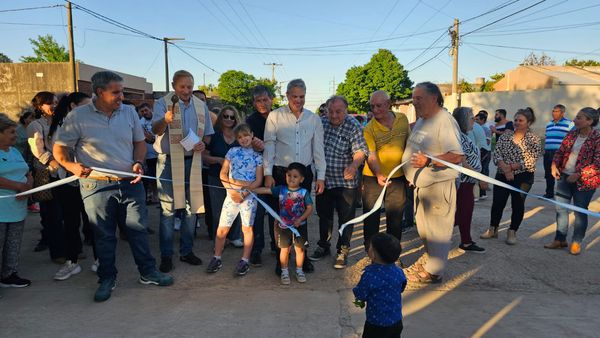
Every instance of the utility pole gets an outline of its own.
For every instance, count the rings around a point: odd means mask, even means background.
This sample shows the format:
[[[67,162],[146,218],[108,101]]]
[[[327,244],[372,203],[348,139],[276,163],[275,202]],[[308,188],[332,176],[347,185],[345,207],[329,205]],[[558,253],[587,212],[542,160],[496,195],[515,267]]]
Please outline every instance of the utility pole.
[[[169,93],[169,76],[168,57],[168,45],[169,41],[176,40],[186,40],[183,38],[171,38],[165,37],[163,38],[164,44],[165,64],[165,74],[166,84],[165,91]]]
[[[272,63],[264,63],[264,65],[273,67],[272,68],[272,75],[271,80],[274,84],[275,82],[275,67],[279,66],[283,66],[283,64],[274,63],[274,62]]]
[[[73,34],[72,6],[71,2],[67,0],[67,7],[68,27],[69,35],[68,33],[69,51],[69,61],[71,70],[72,86],[72,91],[74,92],[78,90],[77,81],[77,77],[75,61],[74,39]]]
[[[460,106],[460,97],[458,91],[458,59],[459,37],[459,20],[455,17],[453,28],[450,32],[450,34],[452,41],[452,45],[451,54],[453,58],[453,65],[452,69],[453,71],[452,78],[452,92],[456,101],[456,107]]]
[[[332,84],[332,95],[336,95],[336,85],[335,76],[334,76],[332,81],[330,81],[330,84]]]

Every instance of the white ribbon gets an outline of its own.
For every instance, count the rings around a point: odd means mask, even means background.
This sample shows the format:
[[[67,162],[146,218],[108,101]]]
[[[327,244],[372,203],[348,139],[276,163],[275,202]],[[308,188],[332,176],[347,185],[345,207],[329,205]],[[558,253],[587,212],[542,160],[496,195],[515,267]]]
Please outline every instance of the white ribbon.
[[[389,181],[390,181],[392,176],[403,166],[410,161],[405,161],[400,164],[393,169],[387,177],[385,184],[376,201],[372,209],[366,213],[346,222],[340,227],[339,232],[341,236],[343,232],[348,225],[353,224],[359,223],[363,221],[372,214],[381,208]]]
[[[14,198],[18,197],[32,194],[41,191],[49,189],[65,184],[67,184],[76,180],[80,178],[76,176],[70,176],[63,179],[43,185],[17,194],[5,195],[0,196],[0,199],[9,198]]]
[[[429,158],[461,173],[482,181],[536,198],[542,200],[546,201],[564,208],[578,212],[595,217],[600,218],[600,213],[591,211],[574,205],[560,202],[521,190],[510,185],[467,168],[454,164],[448,162],[427,154],[424,155]],[[386,187],[384,187],[378,197],[374,206],[370,211],[347,222],[341,225],[339,232],[341,236],[344,230],[348,225],[362,222],[365,219],[373,213],[380,209],[383,203]],[[390,179],[390,178],[397,170],[409,161],[406,161],[397,166],[388,176],[386,180],[386,186]]]
[[[497,180],[484,175],[475,171],[448,162],[427,154],[424,155],[426,156],[434,161],[441,163],[448,167],[479,180],[517,192],[542,200],[552,203],[561,207],[592,216],[600,218],[600,213],[591,211],[574,205],[560,202],[541,196],[526,192],[503,182]]]
[[[0,196],[0,199],[7,198],[13,198],[31,194],[75,181],[80,178],[76,176],[69,176],[69,177],[25,191],[17,194],[5,195]],[[273,218],[280,222],[284,227],[290,229],[296,236],[300,237],[299,231],[292,225],[286,224],[281,218],[278,213],[273,210],[268,204],[263,201],[255,194],[250,190],[230,188],[229,189],[240,191],[247,191],[251,194],[253,198],[257,200]],[[141,177],[156,180],[156,179],[161,180],[171,181],[173,180],[144,175],[122,171],[96,167],[91,167],[91,169],[97,172],[102,173],[118,175],[130,177]],[[229,188],[204,184],[206,186],[225,189]]]
[[[248,191],[254,199],[256,199],[265,209],[270,215],[282,225],[286,228],[290,230],[295,236],[300,237],[300,233],[299,232],[293,225],[286,224],[283,220],[267,203],[263,201],[256,195],[251,191]]]

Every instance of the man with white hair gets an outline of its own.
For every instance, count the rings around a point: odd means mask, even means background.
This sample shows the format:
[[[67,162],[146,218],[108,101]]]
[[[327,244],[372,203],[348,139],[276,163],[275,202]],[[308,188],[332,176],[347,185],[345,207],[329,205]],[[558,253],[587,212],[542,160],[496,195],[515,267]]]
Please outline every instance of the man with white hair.
[[[373,208],[377,199],[386,183],[387,178],[393,169],[401,163],[409,132],[408,118],[403,114],[397,114],[391,111],[391,101],[388,93],[382,90],[377,90],[370,95],[370,111],[374,114],[364,130],[364,136],[368,150],[367,164],[363,170],[363,209],[365,213]],[[386,191],[384,199],[386,218],[386,232],[401,240],[401,227],[406,196],[406,181],[402,168],[391,176]],[[364,220],[364,244],[367,251],[370,245],[370,238],[379,232],[380,216],[379,209]]]
[[[323,128],[320,118],[312,112],[304,108],[306,89],[306,85],[302,79],[294,79],[288,83],[286,94],[288,101],[288,105],[279,108],[269,113],[265,126],[264,139],[264,151],[263,155],[264,163],[265,187],[270,188],[276,185],[286,185],[285,174],[287,166],[293,162],[299,162],[307,167],[306,176],[301,186],[310,192],[313,180],[313,162],[317,176],[316,185],[316,193],[321,194],[324,189],[324,185],[326,166],[323,139]],[[311,272],[315,269],[307,258],[304,262],[304,272]],[[307,226],[303,226],[298,229],[303,237],[308,240]],[[280,275],[279,259],[276,273]]]

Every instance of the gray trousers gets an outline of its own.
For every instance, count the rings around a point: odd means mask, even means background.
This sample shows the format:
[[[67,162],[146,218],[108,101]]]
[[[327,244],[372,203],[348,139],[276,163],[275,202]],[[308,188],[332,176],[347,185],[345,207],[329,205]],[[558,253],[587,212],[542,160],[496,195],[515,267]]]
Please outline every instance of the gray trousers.
[[[451,238],[454,226],[454,221],[456,206],[456,185],[454,180],[439,182],[423,188],[416,187],[414,197],[417,228],[419,235],[422,240],[428,255],[428,260],[424,267],[427,272],[434,275],[442,275],[448,258],[448,254],[451,244]]]
[[[1,278],[6,278],[17,272],[21,245],[24,227],[24,220],[19,222],[0,222],[0,252],[2,256]]]

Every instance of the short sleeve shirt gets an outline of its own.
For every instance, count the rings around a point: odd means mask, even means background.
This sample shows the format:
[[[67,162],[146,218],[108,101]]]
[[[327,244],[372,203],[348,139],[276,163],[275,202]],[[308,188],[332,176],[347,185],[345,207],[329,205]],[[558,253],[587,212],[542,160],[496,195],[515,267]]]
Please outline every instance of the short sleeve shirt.
[[[408,118],[403,114],[395,114],[395,118],[391,129],[389,129],[373,118],[367,125],[364,130],[364,136],[369,154],[375,152],[379,162],[381,174],[387,176],[397,166],[401,163],[405,149],[406,144],[409,133]],[[367,163],[363,170],[363,174],[367,176],[375,176]],[[403,176],[403,169],[396,171],[392,178]]]
[[[9,150],[6,152],[0,149],[0,177],[13,181],[23,183],[27,182],[27,175],[29,168],[19,151],[13,147],[9,147]],[[18,200],[14,197],[9,198],[0,199],[0,222],[19,222],[25,219],[27,214],[27,199]],[[5,189],[0,189],[0,196],[5,195],[12,195],[16,193],[16,191]]]
[[[302,188],[295,190],[291,190],[286,186],[275,186],[271,188],[272,196],[278,196],[279,208],[279,215],[286,224],[291,224],[303,214],[306,210],[306,206],[313,204],[310,194],[306,189]],[[306,220],[302,223],[305,224]]]
[[[123,104],[109,116],[95,108],[94,102],[90,103],[76,108],[64,118],[63,125],[57,131],[55,143],[64,146],[75,149],[76,161],[88,167],[97,167],[130,172],[134,163],[133,154],[133,142],[144,142],[145,138],[138,115],[133,106]]]
[[[256,180],[256,174],[257,168],[263,165],[262,155],[250,148],[238,147],[232,147],[227,153],[225,157],[230,163],[230,169],[229,174],[231,178],[243,181],[252,181]]]
[[[419,118],[416,123],[408,140],[406,149],[403,156],[403,161],[409,161],[412,154],[420,152],[434,156],[449,153],[463,155],[462,146],[460,140],[460,131],[457,123],[450,113],[442,109],[432,117],[427,119]],[[426,187],[432,184],[449,180],[453,180],[457,178],[458,172],[450,168],[437,166],[433,167],[415,168],[408,164],[404,166],[407,180],[419,187]]]

